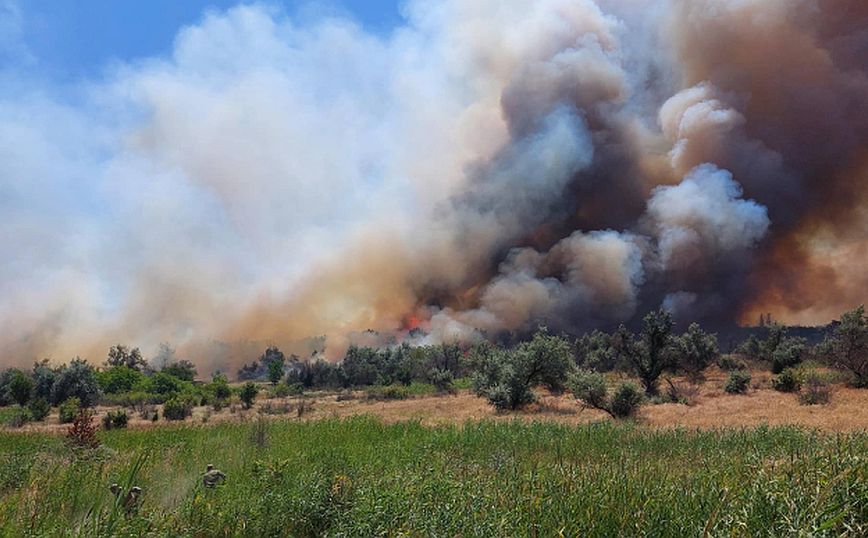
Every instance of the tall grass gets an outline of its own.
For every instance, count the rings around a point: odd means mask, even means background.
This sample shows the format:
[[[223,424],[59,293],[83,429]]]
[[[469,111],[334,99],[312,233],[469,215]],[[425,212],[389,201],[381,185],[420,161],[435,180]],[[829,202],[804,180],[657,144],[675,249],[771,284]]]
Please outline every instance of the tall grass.
[[[48,535],[271,536],[559,536],[865,536],[868,531],[868,433],[831,435],[788,428],[717,431],[656,431],[628,424],[602,423],[576,427],[544,423],[468,423],[461,427],[426,428],[416,423],[385,425],[371,417],[311,422],[277,422],[103,432],[103,448],[87,452],[68,450],[60,439],[32,434],[0,434],[0,536]],[[139,512],[128,517],[118,511],[107,485],[113,482],[143,488],[143,502]],[[201,486],[201,474],[210,462],[227,474],[226,484],[210,490]],[[267,428],[267,443],[253,443],[253,428]]]

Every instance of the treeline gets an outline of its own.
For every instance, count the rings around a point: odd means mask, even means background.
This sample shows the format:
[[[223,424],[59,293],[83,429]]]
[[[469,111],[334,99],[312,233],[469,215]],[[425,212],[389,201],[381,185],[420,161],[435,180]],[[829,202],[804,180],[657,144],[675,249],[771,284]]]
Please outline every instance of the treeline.
[[[516,409],[536,400],[535,387],[542,386],[554,391],[569,390],[585,404],[617,416],[629,415],[644,398],[679,400],[683,397],[667,375],[682,373],[691,384],[701,382],[705,370],[714,363],[731,373],[725,389],[732,393],[744,392],[750,384],[750,373],[744,360],[766,366],[776,375],[775,388],[792,391],[805,381],[793,368],[809,359],[840,371],[854,387],[868,387],[868,324],[863,306],[844,314],[822,342],[812,346],[803,338],[789,335],[786,327],[773,323],[766,326],[760,336],[752,335],[739,345],[735,354],[720,355],[717,338],[694,323],[678,335],[669,312],[662,310],[647,313],[637,334],[622,326],[612,332],[593,331],[576,339],[551,334],[542,327],[531,339],[510,348],[483,341],[472,345],[447,344],[411,347],[405,344],[382,349],[351,346],[342,361],[334,364],[320,359],[300,360],[294,356],[287,357],[276,347],[269,347],[254,363],[244,366],[238,373],[239,379],[271,381],[273,395],[284,396],[309,390],[405,386],[415,383],[431,384],[438,392],[452,392],[458,379],[466,380],[477,394],[488,399],[497,409]],[[100,402],[139,408],[162,403],[168,418],[188,416],[194,405],[213,405],[219,409],[235,395],[249,408],[259,389],[252,382],[233,390],[224,374],[216,374],[209,383],[195,382],[196,368],[190,361],[176,360],[171,349],[164,346],[158,368],[146,363],[138,350],[119,345],[111,348],[101,368],[77,358],[59,367],[40,361],[29,371],[10,369],[0,373],[0,405],[16,404],[29,411],[32,419],[41,420],[53,406],[88,407]],[[622,383],[610,393],[605,373],[619,371],[639,381]]]

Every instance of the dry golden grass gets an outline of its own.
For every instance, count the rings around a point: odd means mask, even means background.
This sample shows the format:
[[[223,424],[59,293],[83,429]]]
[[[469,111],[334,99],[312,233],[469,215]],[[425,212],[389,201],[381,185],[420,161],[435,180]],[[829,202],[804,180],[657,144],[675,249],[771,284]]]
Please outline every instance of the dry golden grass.
[[[653,427],[669,428],[676,427],[706,429],[740,427],[790,425],[840,432],[868,429],[868,390],[835,385],[830,405],[802,406],[795,395],[771,390],[771,375],[764,371],[753,371],[753,388],[745,395],[730,395],[721,390],[727,373],[712,368],[707,374],[707,380],[696,388],[696,395],[691,406],[671,403],[642,405],[637,421]],[[412,420],[431,426],[485,419],[494,420],[539,420],[575,424],[610,419],[604,412],[583,408],[569,393],[557,395],[542,391],[538,402],[522,410],[505,413],[496,412],[487,402],[467,390],[454,395],[421,397],[404,400],[367,401],[359,391],[354,399],[339,401],[334,393],[316,393],[304,396],[311,408],[302,415],[301,420],[343,417],[365,414],[377,416],[388,423]],[[192,417],[182,422],[168,422],[162,419],[155,423],[141,418],[135,412],[129,411],[130,427],[143,428],[249,420],[257,415],[257,408],[268,400],[261,399],[252,410],[242,410],[239,405],[216,412],[204,407],[196,408]],[[68,425],[58,423],[54,412],[45,422],[27,424],[18,431],[65,432]],[[265,415],[272,420],[299,420],[294,410],[286,415]],[[111,408],[98,407],[97,421]],[[284,400],[297,404],[297,397]],[[275,404],[283,400],[269,400]],[[677,383],[687,383],[678,378]]]

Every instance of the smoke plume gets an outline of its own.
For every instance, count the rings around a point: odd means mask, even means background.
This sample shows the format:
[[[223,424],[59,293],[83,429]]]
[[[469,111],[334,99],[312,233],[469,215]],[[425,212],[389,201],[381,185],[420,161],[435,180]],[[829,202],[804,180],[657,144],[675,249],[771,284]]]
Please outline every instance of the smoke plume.
[[[26,49],[27,20],[13,2],[0,3],[0,72],[0,249],[0,362],[17,366],[45,356],[64,361],[77,353],[100,361],[111,344],[140,345],[146,355],[168,341],[206,370],[235,368],[267,341],[306,356],[324,344],[327,357],[338,358],[349,343],[473,339],[529,331],[541,323],[570,333],[632,321],[650,308],[667,307],[678,319],[718,326],[755,320],[762,311],[786,322],[822,323],[865,299],[868,244],[868,7],[865,0],[445,0],[410,0],[403,7],[406,22],[386,35],[371,34],[347,17],[297,19],[266,3],[206,13],[197,24],[179,30],[170,56],[108,66],[101,77],[61,88],[38,75],[38,60]]]

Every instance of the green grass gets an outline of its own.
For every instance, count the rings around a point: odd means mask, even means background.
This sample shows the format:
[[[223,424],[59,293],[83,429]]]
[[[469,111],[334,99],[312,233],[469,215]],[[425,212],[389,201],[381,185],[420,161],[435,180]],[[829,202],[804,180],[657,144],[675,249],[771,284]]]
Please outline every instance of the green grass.
[[[657,431],[630,424],[602,423],[576,427],[545,423],[478,422],[458,427],[427,428],[413,422],[387,426],[370,417],[341,420],[267,422],[264,443],[253,441],[254,423],[102,432],[103,448],[79,454],[64,446],[62,438],[31,434],[0,434],[0,536],[50,535],[270,536],[632,536],[722,536],[865,536],[868,531],[868,434],[829,435],[789,428],[711,432]],[[108,491],[111,482],[143,487],[143,503],[138,514],[125,518]],[[226,484],[207,491],[199,483],[206,463],[213,463],[227,474]]]

